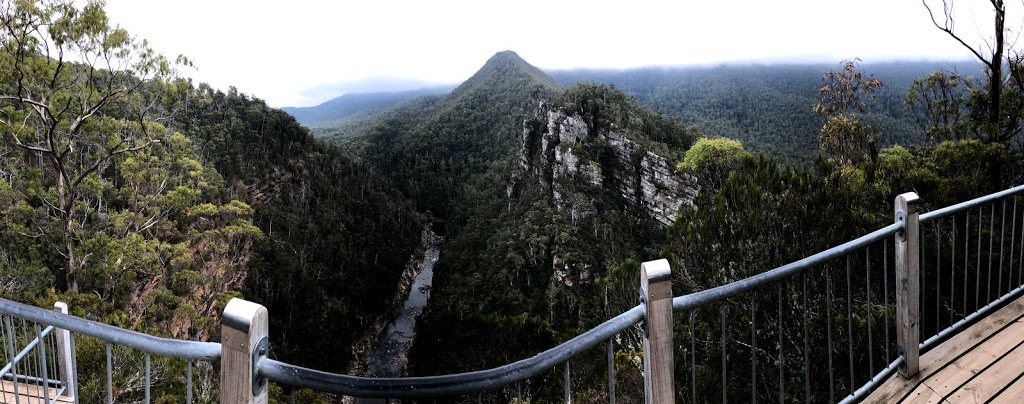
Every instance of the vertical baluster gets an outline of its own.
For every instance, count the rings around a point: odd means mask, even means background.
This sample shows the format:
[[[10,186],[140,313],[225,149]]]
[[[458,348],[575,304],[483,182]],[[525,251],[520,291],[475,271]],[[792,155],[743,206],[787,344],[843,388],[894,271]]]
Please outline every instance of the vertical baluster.
[[[186,399],[186,403],[190,404],[192,403],[193,385],[192,369],[193,363],[192,359],[187,360],[187,372]]]
[[[566,404],[571,404],[570,375],[570,361],[566,360],[564,368],[565,368],[564,375],[564,392],[565,400]]]
[[[75,333],[69,333],[68,334],[70,342],[71,362],[72,368],[71,373],[75,376],[74,381],[69,388],[72,392],[73,396],[73,400],[75,404],[79,404],[79,399],[77,377],[77,362],[76,339]]]
[[[853,346],[852,312],[852,287],[850,261],[850,255],[846,255],[846,276],[847,298],[848,345],[849,359],[850,394],[852,394],[855,385],[854,369]]]
[[[1003,294],[1002,289],[1002,273],[1004,269],[1003,262],[1004,264],[1003,256],[1004,250],[1005,228],[1006,205],[1006,201],[1004,198],[1002,202],[1001,227],[1001,231],[999,256],[998,277],[997,296],[1001,296]]]
[[[954,297],[955,293],[955,276],[956,254],[956,236],[957,232],[956,219],[956,215],[950,217],[950,220],[952,229],[950,251],[951,256],[950,267],[950,278],[949,311],[948,309],[950,326],[954,323],[955,313],[954,305],[955,299]]]
[[[978,311],[981,307],[980,302],[980,279],[981,257],[981,244],[982,238],[983,212],[981,207],[979,205],[978,222],[978,235],[977,250],[976,273],[976,305],[974,311]]]
[[[964,212],[965,216],[964,245],[965,246],[964,255],[963,274],[964,273],[962,310],[963,318],[967,318],[968,312],[966,308],[968,296],[968,285],[969,251],[969,238],[970,234],[969,227],[969,223],[970,211],[965,210]]]
[[[18,375],[18,367],[14,357],[16,356],[14,323],[10,316],[4,316],[4,325],[6,328],[6,333],[9,350],[8,349],[9,362],[12,366],[11,370],[12,382],[14,389],[15,404],[20,404]]]
[[[112,360],[111,345],[108,341],[105,345],[106,351],[106,361],[107,365],[106,370],[106,377],[107,387],[108,403],[113,404],[114,400],[113,398],[112,379]]]
[[[889,305],[888,270],[888,239],[884,239],[883,242],[883,291],[885,308],[884,315],[884,320],[885,324],[884,328],[885,332],[885,359],[883,363],[890,363],[891,354],[890,345]]]
[[[690,343],[691,347],[690,351],[691,355],[691,390],[692,402],[697,402],[696,387],[696,365],[695,332],[695,317],[696,309],[692,309],[689,314]]]
[[[521,381],[517,381],[516,386],[517,384],[517,399],[516,404],[522,404],[523,402],[522,396]],[[612,396],[611,404],[612,403],[614,403],[614,396]]]
[[[294,386],[289,386],[289,404],[295,404],[296,396],[296,387]]]
[[[824,268],[826,279],[826,301],[825,299],[827,334],[827,351],[829,371],[829,380],[827,384],[829,385],[829,402],[836,402],[834,393],[835,381],[834,373],[833,352],[832,327],[831,302],[832,300],[832,291],[831,272],[829,267]]]
[[[614,354],[614,338],[609,338],[608,343],[607,355],[608,377],[608,384],[609,404],[615,404],[615,377]]]
[[[48,385],[49,383],[49,373],[46,367],[47,363],[46,356],[46,343],[42,335],[39,323],[34,323],[34,327],[36,335],[36,340],[38,341],[37,348],[39,356],[41,374],[37,374],[37,376],[41,376],[42,380],[41,381],[44,399],[47,404],[50,402],[49,389]]]
[[[866,284],[867,315],[868,356],[869,364],[868,375],[874,375],[873,354],[873,338],[872,331],[873,307],[871,297],[871,245],[868,245],[865,250],[866,274]]]
[[[727,336],[727,327],[726,323],[727,313],[727,307],[724,301],[720,310],[721,324],[721,366],[722,400],[723,404],[728,402],[728,388],[727,365],[727,348],[726,344]]]
[[[807,282],[806,271],[801,273],[802,279],[802,287],[803,303],[802,307],[803,317],[804,371],[805,402],[812,402],[811,394],[809,366],[810,362],[809,353],[808,326],[808,307]]]
[[[150,403],[151,374],[150,376],[151,365],[150,363],[151,359],[151,356],[149,352],[146,352],[144,356],[145,356],[145,400],[146,404]]]
[[[988,246],[989,244],[989,249],[987,259],[988,263],[987,288],[986,298],[983,302],[987,305],[992,299],[991,287],[992,285],[991,279],[992,271],[992,262],[994,230],[994,203],[990,203],[990,228]]]
[[[940,304],[941,289],[941,219],[935,221],[935,243],[936,247],[935,276],[936,280],[935,299],[935,325],[936,335],[940,329],[941,331],[940,323],[941,302]]]
[[[785,402],[784,364],[785,364],[784,348],[783,343],[784,324],[783,317],[783,284],[784,280],[777,283],[778,297],[778,327],[777,331],[778,335],[779,380],[779,393],[780,403]]]
[[[1022,218],[1022,235],[1020,238],[1020,245],[1018,249],[1018,255],[1019,253],[1018,262],[1018,284],[1024,284],[1024,218]],[[1017,199],[1015,196],[1015,206],[1016,208]]]
[[[752,403],[756,404],[757,400],[757,374],[756,369],[757,365],[756,324],[756,309],[755,305],[756,303],[755,296],[756,290],[750,292],[751,296],[750,300],[751,328],[751,368],[752,380],[751,384],[752,394]]]
[[[1013,213],[1011,221],[1011,236],[1009,260],[1007,268],[1008,276],[1009,290],[1013,290],[1016,289],[1012,281],[1012,271],[1014,254],[1015,250],[1017,210],[1017,201],[1015,197],[1013,197],[1014,204],[1013,205]],[[1015,285],[1019,286],[1020,281]]]

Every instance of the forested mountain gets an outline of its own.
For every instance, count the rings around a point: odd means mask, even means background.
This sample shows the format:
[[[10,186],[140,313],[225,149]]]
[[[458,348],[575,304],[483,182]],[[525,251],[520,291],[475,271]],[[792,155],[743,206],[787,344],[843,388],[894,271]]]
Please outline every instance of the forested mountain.
[[[619,70],[587,69],[549,72],[553,78],[563,85],[586,82],[610,84],[635,97],[641,104],[677,117],[713,136],[722,136],[740,140],[749,150],[792,161],[810,161],[818,154],[817,134],[824,120],[810,109],[817,100],[817,90],[823,85],[822,76],[825,72],[840,70],[840,65],[737,65],[725,64],[706,67],[659,67]],[[903,107],[912,81],[941,69],[969,76],[979,74],[980,67],[974,62],[892,62],[863,64],[864,73],[878,78],[884,83],[874,99],[868,100],[869,113],[864,120],[880,129],[879,140],[883,146],[898,144],[924,144],[923,131],[914,114]]]
[[[406,91],[386,92],[348,93],[312,107],[286,107],[281,109],[294,117],[302,125],[308,128],[316,128],[337,126],[353,118],[370,115],[396,105],[402,102],[422,95],[437,94],[443,94],[449,92],[454,86],[439,86]]]
[[[342,370],[351,359],[350,344],[391,314],[400,274],[418,244],[421,225],[412,204],[382,178],[341,155],[339,151],[316,140],[287,113],[268,107],[263,101],[239,94],[233,88],[226,94],[201,84],[197,89],[189,86],[173,101],[177,129],[191,136],[204,159],[218,169],[227,184],[255,209],[251,220],[265,235],[254,243],[243,295],[268,307],[276,354],[323,369]],[[308,344],[312,341],[338,341],[324,346]]]
[[[351,151],[373,170],[389,178],[424,211],[429,211],[443,219],[449,215],[449,203],[456,199],[466,181],[506,162],[514,152],[523,120],[541,100],[550,99],[555,95],[558,87],[547,75],[524,61],[512,51],[504,51],[491,57],[479,71],[444,97],[420,97],[399,106],[394,110],[382,114],[365,128],[342,139],[334,139]]]
[[[49,8],[22,2],[3,9],[4,29],[0,41],[0,197],[0,296],[50,307],[56,299],[68,302],[73,314],[159,335],[188,339],[218,339],[218,316],[229,298],[241,296],[268,306],[275,356],[327,370],[342,370],[351,358],[352,342],[392,315],[400,275],[418,244],[422,227],[414,205],[385,179],[316,139],[287,114],[230,88],[227,93],[176,78],[170,62],[119,28],[109,25],[101,2],[89,2],[80,9],[73,7]],[[82,341],[78,355],[83,377],[80,391],[83,403],[99,401],[102,345]],[[49,46],[65,46],[86,52],[89,65],[48,57]],[[168,402],[182,401],[183,386],[171,384],[156,387]],[[116,401],[141,400],[139,391],[118,391]],[[37,40],[44,33],[62,38],[57,43]],[[153,361],[158,372],[173,364],[162,359]]]

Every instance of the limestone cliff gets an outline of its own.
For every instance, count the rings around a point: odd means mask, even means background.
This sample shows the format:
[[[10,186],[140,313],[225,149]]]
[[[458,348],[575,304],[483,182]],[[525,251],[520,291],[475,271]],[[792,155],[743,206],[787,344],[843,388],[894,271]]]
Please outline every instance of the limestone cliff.
[[[674,221],[677,213],[684,204],[691,204],[699,191],[694,177],[684,173],[675,173],[670,161],[612,127],[596,129],[582,119],[541,103],[532,117],[524,122],[519,157],[519,166],[508,189],[508,196],[514,196],[518,181],[535,180],[551,195],[552,201],[559,210],[577,220],[598,213],[608,201],[602,198],[606,195],[612,195],[619,200],[610,202],[635,210],[669,227]]]

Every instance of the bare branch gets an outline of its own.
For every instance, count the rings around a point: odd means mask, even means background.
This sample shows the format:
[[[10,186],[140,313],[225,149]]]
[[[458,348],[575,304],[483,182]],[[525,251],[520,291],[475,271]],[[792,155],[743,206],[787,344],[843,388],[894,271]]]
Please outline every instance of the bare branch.
[[[946,7],[944,8],[945,24],[939,24],[930,6],[928,5],[926,0],[922,0],[922,3],[926,8],[935,27],[946,33],[970,51],[978,59],[990,69],[992,66],[991,61],[987,60],[980,52],[973,47],[969,45],[953,32],[953,28],[954,22],[951,11]]]

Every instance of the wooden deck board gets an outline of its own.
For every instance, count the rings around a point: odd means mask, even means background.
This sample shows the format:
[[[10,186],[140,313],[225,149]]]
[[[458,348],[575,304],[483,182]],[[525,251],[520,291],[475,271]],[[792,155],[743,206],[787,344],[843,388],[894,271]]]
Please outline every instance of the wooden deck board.
[[[1011,302],[1004,307],[961,332],[921,356],[919,374],[907,380],[897,374],[893,375],[863,401],[873,403],[920,402],[921,396],[931,396],[920,386],[925,386],[933,393],[943,397],[934,388],[941,385],[937,390],[947,391],[951,388],[956,388],[965,382],[953,384],[932,379],[939,378],[938,374],[950,367],[965,366],[972,363],[967,354],[991,341],[1003,345],[1003,354],[1009,350],[1005,345],[1008,341],[1012,341],[1016,333],[1017,343],[1024,339],[1024,329],[1016,323],[1024,321],[1024,296]],[[993,348],[979,348],[983,350],[975,354],[982,357]],[[1007,336],[999,335],[1008,330]]]
[[[952,392],[947,399],[952,403],[983,403],[994,396],[1006,386],[1012,383],[1021,373],[1024,368],[1024,346],[1017,345],[1011,351],[997,360],[986,368],[975,373],[968,383]]]
[[[18,383],[16,392],[14,383],[3,379],[0,383],[0,403],[37,404],[47,404],[42,388],[32,384]],[[72,402],[65,396],[57,397],[57,389],[53,388],[49,388],[49,397],[51,401],[63,404]]]
[[[930,376],[925,383],[939,394],[946,396],[952,393],[984,371],[1001,357],[1021,343],[1024,332],[1024,321],[1017,320],[987,340],[959,358],[949,363],[946,367]]]
[[[1019,403],[1024,402],[1024,377],[1019,378],[991,401],[994,403]]]

